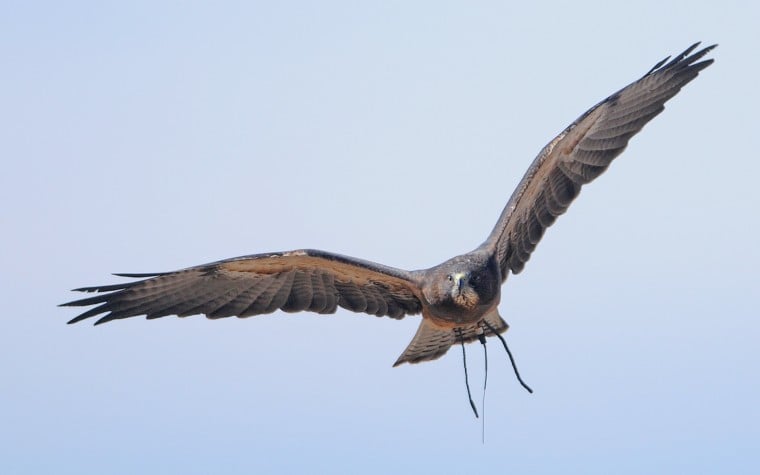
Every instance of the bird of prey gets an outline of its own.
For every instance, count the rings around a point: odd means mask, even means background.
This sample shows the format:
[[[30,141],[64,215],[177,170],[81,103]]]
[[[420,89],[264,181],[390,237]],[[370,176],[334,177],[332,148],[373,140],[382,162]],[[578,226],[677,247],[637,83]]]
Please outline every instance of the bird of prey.
[[[96,324],[141,315],[151,319],[171,315],[184,316],[203,314],[212,319],[234,316],[245,317],[281,311],[290,312],[308,311],[324,314],[334,313],[339,307],[355,312],[400,319],[407,315],[422,314],[421,322],[412,340],[394,364],[415,363],[440,358],[453,345],[500,334],[509,328],[498,312],[501,287],[509,275],[521,272],[544,233],[576,198],[583,186],[598,177],[625,148],[631,138],[664,109],[664,104],[714,61],[702,58],[717,45],[697,50],[697,42],[674,58],[665,58],[639,79],[603,100],[583,114],[541,150],[511,196],[487,239],[475,249],[425,270],[408,271],[351,257],[310,249],[249,255],[159,274],[116,274],[135,279],[125,283],[80,288],[75,290],[98,294],[62,305],[79,307],[94,306],[72,319],[70,324],[101,315]]]

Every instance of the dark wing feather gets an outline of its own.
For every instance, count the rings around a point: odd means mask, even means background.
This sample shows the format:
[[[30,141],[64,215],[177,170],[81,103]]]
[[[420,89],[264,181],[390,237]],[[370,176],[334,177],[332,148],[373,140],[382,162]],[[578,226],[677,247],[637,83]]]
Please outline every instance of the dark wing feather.
[[[279,309],[287,312],[310,311],[318,313],[334,313],[339,306],[352,311],[396,318],[420,312],[422,308],[417,282],[409,272],[361,260],[315,250],[296,251],[245,256],[167,273],[153,274],[116,274],[123,276],[144,279],[121,284],[81,288],[76,291],[94,292],[99,295],[70,302],[62,306],[96,306],[74,318],[68,323],[74,323],[87,318],[103,315],[95,324],[145,314],[149,319],[172,315],[185,316],[204,313],[210,319],[234,316],[243,317],[274,312]]]
[[[630,138],[664,109],[664,103],[675,95],[702,70],[713,63],[712,59],[697,62],[717,45],[710,46],[691,54],[700,43],[696,43],[666,64],[667,58],[656,65],[645,76],[602,101],[585,113],[543,148],[526,173],[504,209],[493,231],[481,247],[496,253],[501,266],[502,278],[506,279],[509,271],[519,274],[546,230],[569,206],[579,193],[582,186],[598,177],[625,148]]]

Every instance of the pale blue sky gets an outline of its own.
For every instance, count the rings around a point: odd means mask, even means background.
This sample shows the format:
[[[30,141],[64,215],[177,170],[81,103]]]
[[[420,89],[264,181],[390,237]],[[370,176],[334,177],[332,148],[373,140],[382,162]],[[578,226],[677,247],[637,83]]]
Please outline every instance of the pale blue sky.
[[[760,466],[758,270],[760,241],[757,139],[759,10],[752,2],[541,2],[127,2],[5,2],[0,7],[0,123],[3,321],[0,339],[0,473],[464,473],[756,473]],[[415,331],[419,317],[397,321],[339,311],[335,316],[277,315],[209,322],[203,317],[125,320],[101,326],[64,324],[77,312],[55,306],[76,296],[70,288],[121,281],[109,273],[170,270],[242,254],[309,247],[334,251],[409,269],[428,267],[481,243],[518,181],[541,146],[594,103],[645,73],[654,63],[698,40],[720,43],[713,65],[684,89],[547,233],[524,272],[505,285],[500,311],[512,326],[507,338],[533,395],[519,388],[499,346],[491,344],[485,445],[467,404],[459,349],[432,363],[390,368]],[[474,397],[480,406],[483,352],[472,344],[468,356]]]

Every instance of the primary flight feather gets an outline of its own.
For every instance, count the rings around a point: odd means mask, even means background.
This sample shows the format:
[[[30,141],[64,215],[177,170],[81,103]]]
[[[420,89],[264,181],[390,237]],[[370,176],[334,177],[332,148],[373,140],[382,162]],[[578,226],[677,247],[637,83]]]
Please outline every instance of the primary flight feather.
[[[74,289],[83,292],[96,292],[95,296],[69,302],[63,306],[94,306],[68,322],[73,323],[99,315],[96,324],[141,315],[151,319],[169,315],[186,316],[204,313],[208,318],[245,317],[278,311],[333,313],[340,307],[352,311],[398,319],[408,315],[422,313],[422,320],[416,334],[394,365],[431,360],[443,356],[454,343],[474,341],[480,333],[489,336],[506,331],[509,325],[498,314],[501,286],[509,274],[521,272],[544,233],[579,194],[581,187],[598,177],[625,148],[632,136],[664,109],[664,104],[712,63],[712,59],[701,60],[715,45],[696,51],[698,42],[673,59],[660,61],[643,77],[603,100],[582,115],[542,149],[515,190],[486,241],[473,251],[453,258],[429,269],[408,271],[354,258],[317,250],[301,250],[244,256],[160,274],[119,274],[138,280],[120,284]]]

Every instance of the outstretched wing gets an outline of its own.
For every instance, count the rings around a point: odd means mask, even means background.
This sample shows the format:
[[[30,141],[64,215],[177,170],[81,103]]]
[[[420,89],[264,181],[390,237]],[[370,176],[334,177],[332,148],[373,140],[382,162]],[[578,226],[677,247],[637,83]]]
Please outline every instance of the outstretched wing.
[[[288,312],[309,311],[326,314],[335,312],[338,306],[353,311],[399,319],[421,311],[420,291],[410,272],[357,259],[315,250],[299,250],[288,252],[253,255],[225,260],[172,272],[156,274],[116,274],[122,276],[146,279],[121,284],[74,289],[85,292],[98,292],[95,296],[63,304],[63,306],[96,306],[73,319],[69,323],[104,314],[95,324],[145,314],[149,319],[171,315],[186,316],[204,313],[209,319],[233,316],[244,317],[274,312],[279,309]]]
[[[585,113],[543,148],[526,173],[504,209],[494,229],[482,246],[496,253],[501,266],[502,278],[506,279],[509,271],[516,274],[521,271],[547,228],[564,212],[579,193],[582,186],[598,177],[625,148],[630,138],[640,131],[644,125],[664,110],[664,103],[674,96],[702,70],[713,63],[712,59],[697,62],[717,45],[713,45],[692,53],[700,43],[696,43],[666,64],[667,58],[655,65],[646,75],[602,101]]]

